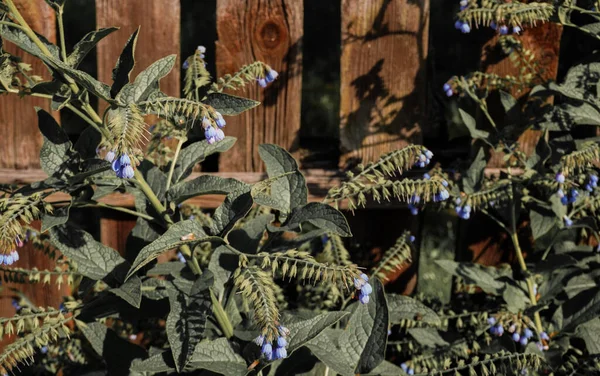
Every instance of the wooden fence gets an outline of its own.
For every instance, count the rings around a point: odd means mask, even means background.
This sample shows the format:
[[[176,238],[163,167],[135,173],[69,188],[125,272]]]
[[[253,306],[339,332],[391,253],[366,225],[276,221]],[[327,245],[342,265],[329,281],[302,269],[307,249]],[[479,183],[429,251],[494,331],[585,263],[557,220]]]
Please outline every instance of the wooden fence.
[[[406,145],[437,137],[439,131],[430,123],[434,101],[447,77],[433,76],[430,52],[450,48],[446,38],[463,38],[467,48],[480,47],[480,68],[502,74],[515,73],[515,68],[505,61],[491,63],[486,57],[485,41],[475,35],[463,36],[453,29],[452,11],[459,6],[447,0],[326,0],[339,3],[339,31],[341,52],[339,70],[339,129],[334,130],[340,145],[339,156],[328,165],[342,168],[360,161],[370,161],[384,153]],[[242,65],[260,59],[280,72],[280,78],[265,91],[252,84],[238,94],[259,100],[264,104],[237,117],[227,119],[226,134],[239,138],[236,146],[218,161],[218,175],[235,177],[251,183],[263,177],[263,168],[256,149],[260,143],[275,143],[285,147],[303,162],[312,201],[320,199],[329,187],[339,180],[340,169],[314,168],[301,145],[302,119],[303,52],[315,47],[305,45],[306,6],[316,2],[308,0],[202,0],[215,5],[213,14],[194,14],[192,28],[213,24],[216,31],[216,45],[207,45],[209,61],[213,56],[217,76],[233,72]],[[170,54],[189,54],[193,51],[182,51],[182,42],[190,28],[182,29],[182,20],[193,7],[192,0],[95,0],[95,25],[86,24],[84,29],[117,26],[122,29],[101,41],[96,50],[97,78],[110,83],[112,69],[125,41],[134,29],[141,26],[136,52],[136,74],[155,60]],[[2,96],[0,100],[0,183],[26,183],[44,179],[38,157],[42,141],[33,107],[38,106],[50,111],[49,102],[39,99]],[[431,230],[431,218],[411,217],[405,209],[384,207],[364,210],[349,218],[356,236],[353,244],[373,250],[373,255],[391,245],[405,227],[416,233]],[[556,77],[560,29],[552,24],[525,31],[523,38],[528,48],[541,57],[548,78]],[[97,233],[103,243],[123,252],[127,235],[136,222],[130,217],[102,212]],[[35,30],[56,42],[55,16],[44,0],[17,0],[18,5]],[[463,246],[473,252],[473,257],[490,263],[499,260],[496,252],[486,261],[481,256],[488,249],[498,249],[503,243],[479,232],[468,231],[479,235],[463,241]],[[58,305],[58,295],[48,286],[43,292],[34,287],[23,290],[39,305]],[[179,95],[181,88],[181,71],[175,68],[161,83],[161,89],[171,95]],[[40,255],[28,249],[19,262],[20,267],[49,267]],[[411,292],[417,282],[415,266],[404,274],[398,289]],[[123,194],[113,194],[103,199],[111,204],[133,206],[133,198]],[[215,208],[224,198],[206,196],[192,201],[204,208]],[[435,222],[456,232],[457,220],[449,215],[435,215]],[[19,52],[25,62],[33,63],[33,71],[48,76],[42,64]],[[1,314],[11,314],[10,300],[4,299],[0,304]],[[534,133],[522,140],[533,147],[537,139]],[[445,152],[446,142],[441,140],[436,151]],[[93,1],[79,1],[79,7],[94,5]],[[442,257],[452,257],[453,244],[445,244],[451,254]],[[314,124],[311,133],[319,134],[318,124]],[[442,247],[438,245],[423,242],[423,247]],[[438,23],[442,9],[445,13],[444,22]],[[340,54],[332,45],[329,54]],[[14,46],[5,46],[10,51],[15,51]],[[430,31],[434,16],[435,28]],[[438,15],[429,14],[435,8]]]

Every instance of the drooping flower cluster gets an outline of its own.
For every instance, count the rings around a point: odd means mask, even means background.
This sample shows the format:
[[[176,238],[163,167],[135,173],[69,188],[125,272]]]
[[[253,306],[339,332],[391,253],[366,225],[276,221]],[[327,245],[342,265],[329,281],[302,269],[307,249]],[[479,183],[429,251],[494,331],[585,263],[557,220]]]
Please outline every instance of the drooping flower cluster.
[[[579,196],[579,192],[574,188],[572,188],[566,195],[563,190],[561,189],[560,188],[557,192],[558,197],[560,198],[563,205],[567,205],[575,202],[576,201],[578,196]]]
[[[403,371],[409,375],[414,375],[415,371],[413,367],[406,363],[401,363],[400,367],[401,367]]]
[[[461,206],[462,201],[461,198],[457,197],[455,201],[456,206],[455,209],[456,212],[461,219],[467,220],[471,217],[470,216],[472,210],[471,206],[465,203],[465,204]]]
[[[17,248],[19,248],[23,247],[24,243],[18,235],[17,235],[15,239],[15,243],[16,247],[6,254],[0,254],[0,265],[11,265],[15,262],[19,260],[19,255],[16,249]]]
[[[368,304],[370,299],[369,296],[372,292],[372,286],[368,283],[369,279],[367,275],[363,273],[359,277],[354,279],[354,285],[357,290],[359,290],[359,299],[360,303],[364,304]]]
[[[214,116],[212,120],[205,116],[202,121],[202,126],[204,130],[205,138],[209,144],[213,144],[224,139],[225,135],[221,128],[225,127],[226,123],[221,113],[215,111]],[[216,126],[213,125],[213,121]]]
[[[254,341],[261,348],[261,352],[263,356],[267,361],[271,361],[279,359],[287,358],[287,349],[288,343],[286,338],[290,335],[289,329],[281,325],[280,324],[277,328],[279,336],[272,342],[267,341],[267,339],[264,334],[262,334],[255,338]]]
[[[116,174],[117,177],[126,179],[130,179],[134,177],[134,171],[131,159],[128,154],[123,154],[116,158],[114,151],[110,151],[106,154],[105,158],[108,162],[112,162],[112,169]]]
[[[200,59],[204,59],[205,57],[204,53],[206,52],[206,48],[203,46],[198,46],[197,48],[197,52]],[[190,60],[185,60],[182,67],[185,70],[189,69],[190,66],[189,61]],[[206,62],[204,62],[204,66],[206,66]]]
[[[526,346],[535,335],[532,330],[521,322],[511,322],[507,330],[510,335],[512,340],[524,346]],[[496,317],[488,317],[487,322],[490,326],[489,330],[491,334],[499,337],[503,335],[505,331],[503,323],[497,321]],[[536,344],[541,351],[549,349],[547,343],[549,340],[549,336],[544,332],[539,333],[539,340]]]
[[[268,68],[268,69],[265,76],[263,77],[258,77],[257,80],[258,84],[263,88],[264,88],[268,85],[266,84],[273,82],[279,76],[278,72],[272,69],[273,68]]]
[[[433,154],[430,150],[424,149],[423,153],[422,153],[418,156],[416,161],[415,164],[416,167],[423,168],[430,164],[432,157],[433,159]]]
[[[588,177],[587,182],[585,186],[586,191],[590,192],[590,193],[594,191],[595,188],[597,188],[599,179],[597,175],[591,174]]]
[[[516,25],[511,28],[510,28],[506,25],[500,25],[498,28],[498,25],[494,22],[493,21],[490,23],[490,27],[494,30],[498,31],[500,35],[508,35],[511,30],[513,34],[519,34],[522,30],[521,26]]]

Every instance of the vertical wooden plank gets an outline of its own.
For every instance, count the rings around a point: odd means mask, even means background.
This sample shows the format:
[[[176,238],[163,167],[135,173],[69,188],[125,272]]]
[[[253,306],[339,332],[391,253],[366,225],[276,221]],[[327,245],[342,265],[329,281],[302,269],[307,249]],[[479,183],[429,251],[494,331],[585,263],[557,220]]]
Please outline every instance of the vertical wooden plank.
[[[40,98],[25,97],[21,99],[16,94],[0,96],[0,168],[14,168],[18,169],[39,168],[39,153],[42,143],[42,137],[38,129],[37,115],[34,106],[50,111],[50,104],[48,100]],[[35,31],[43,35],[52,42],[56,41],[55,15],[53,10],[48,6],[44,0],[16,0],[15,3],[26,20]],[[47,79],[51,78],[44,64],[38,59],[21,51],[15,46],[6,41],[4,48],[9,52],[21,57],[25,63],[31,64],[32,73],[43,77]]]
[[[97,49],[98,69],[98,78],[103,82],[112,83],[112,71],[121,52],[128,38],[138,26],[141,26],[135,53],[136,65],[131,77],[133,79],[143,70],[156,60],[171,54],[177,54],[178,56],[175,67],[171,73],[161,80],[161,90],[169,95],[180,96],[180,0],[163,0],[159,1],[139,0],[96,0],[96,20],[97,28],[115,26],[121,29],[100,42]],[[102,102],[101,109],[105,106]]]
[[[341,166],[352,160],[369,161],[377,159],[380,155],[421,139],[420,125],[425,118],[426,96],[426,61],[428,49],[429,19],[429,0],[342,0],[342,33],[340,129],[342,151]]]
[[[265,62],[280,73],[280,77],[265,90],[254,84],[248,85],[246,89],[236,92],[237,95],[246,96],[261,101],[262,105],[239,116],[228,118],[225,133],[238,138],[238,142],[227,154],[227,158],[220,158],[219,171],[263,171],[264,167],[258,155],[258,145],[262,143],[274,143],[293,151],[297,148],[300,124],[303,18],[303,0],[217,0],[217,26],[218,40],[216,44],[217,72],[219,76],[235,72],[242,66],[258,60]]]
[[[103,212],[100,221],[100,241],[104,244],[118,251],[123,256],[125,255],[127,239],[131,231],[136,224],[135,217],[126,214],[109,212]]]
[[[532,28],[524,28],[522,35],[516,37],[522,42],[523,48],[529,50],[534,54],[536,62],[542,70],[541,77],[544,80],[555,80],[558,71],[558,67],[560,43],[562,32],[562,26],[554,23],[549,22]],[[494,53],[500,35],[497,35],[486,44],[482,50],[482,70],[487,73],[494,73],[503,77],[507,75],[518,76],[520,71],[521,67],[517,67],[507,58],[497,61],[497,57],[489,56]],[[542,132],[534,130],[529,130],[520,135],[519,141],[521,150],[527,155],[531,155],[534,151],[540,136]],[[504,154],[497,152],[492,152],[492,157],[488,163],[488,167],[503,167],[505,163],[503,160]],[[516,98],[521,98],[527,95],[528,89],[520,92],[513,90],[512,93]],[[502,109],[494,112],[503,113]]]

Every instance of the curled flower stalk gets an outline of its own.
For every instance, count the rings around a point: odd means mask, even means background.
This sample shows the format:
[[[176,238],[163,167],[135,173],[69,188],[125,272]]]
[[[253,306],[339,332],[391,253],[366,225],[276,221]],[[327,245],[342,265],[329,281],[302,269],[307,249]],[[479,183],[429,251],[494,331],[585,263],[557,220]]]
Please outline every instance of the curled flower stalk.
[[[242,67],[239,71],[232,75],[231,74],[227,74],[213,83],[208,93],[217,92],[221,92],[226,89],[235,90],[242,88],[248,83],[257,82],[259,86],[265,88],[267,84],[272,82],[278,78],[279,74],[267,64],[259,61]]]

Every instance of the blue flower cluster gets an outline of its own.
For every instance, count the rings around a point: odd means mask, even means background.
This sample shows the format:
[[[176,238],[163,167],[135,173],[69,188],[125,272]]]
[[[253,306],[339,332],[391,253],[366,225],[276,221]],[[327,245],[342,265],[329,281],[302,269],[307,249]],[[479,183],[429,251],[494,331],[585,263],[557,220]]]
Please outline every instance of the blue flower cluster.
[[[470,205],[466,204],[465,204],[461,206],[460,205],[462,201],[461,199],[457,197],[455,201],[456,205],[455,210],[459,217],[462,219],[466,220],[470,218],[470,216],[472,209]]]
[[[445,189],[441,189],[440,192],[434,195],[434,202],[444,201],[445,200],[449,198],[450,196],[449,192]]]
[[[269,69],[266,74],[265,77],[260,77],[257,79],[259,86],[263,87],[264,89],[267,85],[267,84],[272,82],[279,76],[278,72],[272,69]]]
[[[557,192],[557,194],[561,200],[562,205],[567,205],[576,201],[578,196],[579,196],[579,192],[574,188],[573,188],[567,193],[569,194],[565,194],[563,190],[559,189]]]
[[[420,202],[420,196],[413,194],[410,199],[408,205],[408,207],[412,215],[418,215],[419,211],[419,209],[416,205]]]
[[[588,177],[588,181],[585,186],[586,191],[591,192],[589,193],[593,192],[595,188],[597,188],[599,179],[597,175],[591,174]]]
[[[530,340],[534,337],[534,332],[530,328],[526,327],[519,333],[517,330],[517,325],[513,324],[507,329],[510,334],[513,341],[519,343],[523,346],[526,346]],[[504,327],[501,323],[497,323],[496,317],[491,317],[487,319],[487,323],[491,326],[490,329],[490,333],[497,336],[502,336],[504,333]],[[544,332],[540,332],[540,340],[546,341],[550,340],[549,339],[548,335]],[[542,350],[547,350],[549,347],[540,341],[536,345]]]
[[[206,52],[206,48],[203,46],[199,46],[198,45],[197,50],[199,53],[199,57],[202,59],[206,58],[205,57],[204,53]],[[189,67],[189,62],[187,59],[183,64],[182,68],[186,71]],[[206,66],[206,63],[203,64]]]
[[[413,368],[406,363],[402,362],[400,366],[404,372],[408,374],[409,375],[414,375],[415,371],[414,368]]]
[[[445,83],[443,86],[443,90],[447,96],[448,97],[449,97],[453,96],[454,92],[453,88],[452,87],[449,83]]]
[[[469,24],[467,22],[459,20],[457,20],[454,25],[456,29],[460,30],[462,33],[467,34],[465,33],[470,33],[471,29]]]
[[[253,340],[261,348],[261,352],[264,358],[269,361],[286,358],[287,356],[287,349],[288,343],[285,337],[289,336],[290,330],[280,325],[279,324],[278,328],[279,335],[273,343],[266,341],[265,335],[260,335]]]
[[[19,260],[19,255],[16,249],[12,249],[8,254],[0,254],[0,265],[11,265]],[[16,247],[19,248],[23,247],[24,243],[18,235],[15,239]],[[26,239],[28,239],[28,234],[27,232]]]
[[[369,279],[367,275],[363,273],[358,278],[354,278],[354,285],[357,290],[359,290],[359,301],[363,304],[368,304],[369,300],[370,300],[369,296],[372,292],[372,286],[368,283]]]
[[[572,219],[565,215],[563,218],[564,219],[564,223],[566,227],[570,227],[574,224],[573,223]]]
[[[204,129],[205,138],[209,144],[213,144],[224,139],[225,135],[221,128],[225,127],[226,122],[220,112],[216,112],[214,116],[214,121],[218,128],[213,127],[212,123],[210,119],[205,116],[202,121],[202,126]]]
[[[522,30],[521,26],[516,25],[511,28],[513,29],[511,29],[506,25],[501,25],[499,28],[496,23],[492,21],[489,26],[494,30],[498,31],[501,35],[508,35],[511,30],[513,34],[519,34]]]
[[[426,149],[417,157],[417,159],[414,166],[418,167],[423,168],[427,166],[431,161],[433,154],[432,152]]]
[[[115,151],[110,151],[106,154],[105,158],[108,162],[112,162],[112,168],[115,173],[117,177],[131,179],[134,175],[134,171],[132,166],[130,157],[125,153],[115,159]]]

